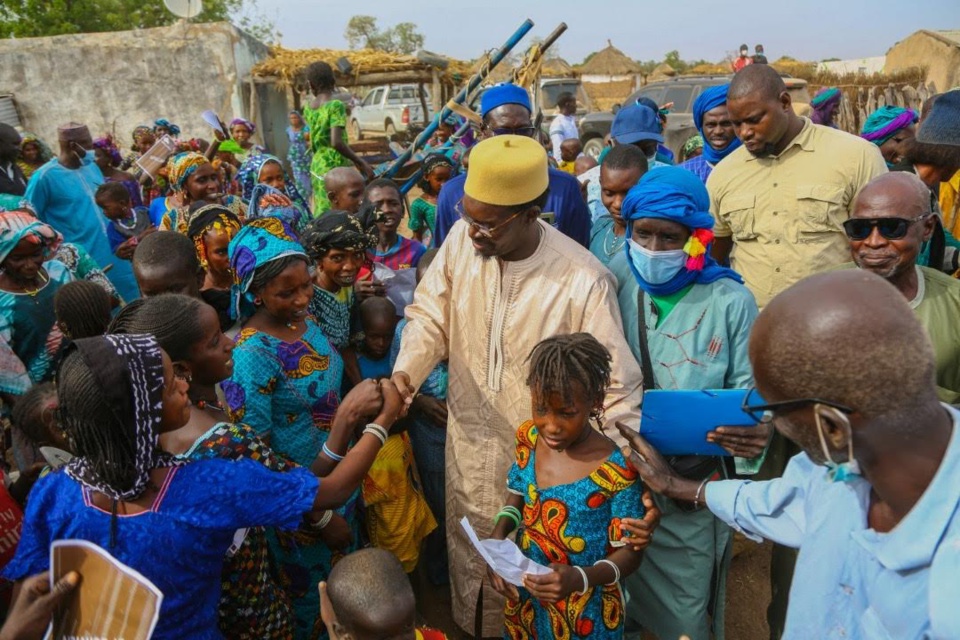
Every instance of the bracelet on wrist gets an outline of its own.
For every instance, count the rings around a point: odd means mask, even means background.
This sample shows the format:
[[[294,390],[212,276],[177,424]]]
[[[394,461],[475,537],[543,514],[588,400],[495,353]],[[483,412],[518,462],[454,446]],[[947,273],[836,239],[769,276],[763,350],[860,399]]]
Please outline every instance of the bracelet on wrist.
[[[333,517],[334,513],[332,510],[326,510],[323,514],[319,520],[315,522],[309,520],[309,525],[314,529],[319,530],[325,528],[329,524]]]
[[[608,559],[604,558],[594,563],[594,567],[601,564],[607,564],[613,569],[615,576],[612,582],[604,583],[607,585],[612,585],[616,584],[620,582],[621,574],[620,569],[617,564],[612,561]]]
[[[712,476],[703,480],[699,486],[696,492],[694,499],[694,504],[697,506],[705,506],[705,494],[703,503],[701,503],[700,497],[706,484],[711,480]]]
[[[322,446],[322,452],[325,454],[331,459],[337,462],[343,461],[346,456],[334,453],[328,446],[326,442]]]
[[[368,433],[374,435],[380,440],[381,446],[385,445],[388,435],[387,429],[375,423],[368,423],[363,431],[364,435]]]
[[[582,577],[583,583],[583,589],[579,593],[582,595],[586,594],[590,587],[587,575],[584,569],[580,566],[572,565],[574,569],[578,571]]]
[[[517,508],[509,505],[502,508],[497,514],[494,519],[494,527],[498,524],[500,518],[504,517],[510,520],[514,523],[514,529],[519,528],[521,521],[521,514]]]

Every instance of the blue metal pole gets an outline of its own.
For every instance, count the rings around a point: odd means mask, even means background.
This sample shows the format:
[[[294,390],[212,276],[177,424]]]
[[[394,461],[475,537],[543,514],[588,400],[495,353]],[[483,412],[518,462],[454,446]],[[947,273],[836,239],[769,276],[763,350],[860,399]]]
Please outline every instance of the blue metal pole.
[[[490,62],[486,69],[474,75],[463,89],[454,97],[454,102],[462,104],[468,95],[478,87],[486,78],[488,73],[502,61],[533,27],[534,23],[528,18],[501,47],[491,57]],[[437,129],[440,123],[453,112],[445,105],[440,113],[435,115],[431,123],[417,137],[409,148],[402,154],[382,173],[380,177],[392,178],[406,162],[408,162],[414,152],[425,144]]]

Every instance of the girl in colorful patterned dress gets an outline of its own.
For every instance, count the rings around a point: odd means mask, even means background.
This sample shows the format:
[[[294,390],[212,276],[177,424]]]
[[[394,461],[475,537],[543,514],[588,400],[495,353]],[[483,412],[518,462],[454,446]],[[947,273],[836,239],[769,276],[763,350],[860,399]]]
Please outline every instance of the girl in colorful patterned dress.
[[[592,335],[581,333],[552,337],[537,344],[530,356],[530,373],[526,382],[531,390],[533,418],[517,429],[516,461],[509,471],[507,482],[509,498],[498,516],[492,538],[504,539],[517,528],[517,542],[524,555],[553,570],[548,575],[525,575],[519,589],[488,570],[492,586],[507,598],[505,639],[591,638],[616,639],[623,638],[624,606],[620,580],[637,569],[643,554],[630,548],[622,533],[621,518],[643,515],[640,479],[613,443],[590,425],[590,419],[600,420],[604,395],[610,381],[610,354]]]
[[[294,182],[298,190],[308,202],[312,200],[312,187],[310,174],[311,156],[309,148],[310,142],[310,130],[300,113],[293,109],[288,115],[290,124],[286,129],[289,146],[287,158],[293,177]]]

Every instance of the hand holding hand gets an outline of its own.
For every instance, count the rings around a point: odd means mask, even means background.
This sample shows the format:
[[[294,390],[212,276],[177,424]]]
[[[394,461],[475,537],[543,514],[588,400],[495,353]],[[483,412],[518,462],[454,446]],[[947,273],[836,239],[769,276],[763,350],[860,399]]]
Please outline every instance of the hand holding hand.
[[[395,384],[392,380],[383,379],[379,382],[383,400],[383,406],[377,419],[377,423],[389,430],[396,424],[399,418],[405,416],[407,411],[407,406]]]
[[[353,387],[342,400],[338,410],[348,412],[348,422],[352,425],[366,424],[369,419],[377,415],[382,409],[383,401],[381,386],[376,380],[366,379]]]
[[[348,522],[343,517],[338,514],[334,513],[329,523],[320,530],[320,539],[332,550],[346,550],[353,542],[353,532]]]

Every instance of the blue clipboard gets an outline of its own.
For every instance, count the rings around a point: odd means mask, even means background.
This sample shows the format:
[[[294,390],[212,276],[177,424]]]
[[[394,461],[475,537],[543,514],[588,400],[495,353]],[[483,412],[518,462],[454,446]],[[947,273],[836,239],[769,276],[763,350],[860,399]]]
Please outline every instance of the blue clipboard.
[[[729,452],[718,445],[707,442],[706,435],[720,426],[756,426],[756,422],[740,408],[748,389],[726,389],[722,390],[651,390],[644,393],[643,398],[640,431],[641,435],[663,455],[695,455],[730,456]],[[762,399],[755,393],[753,397],[757,399],[757,403],[762,403]]]

